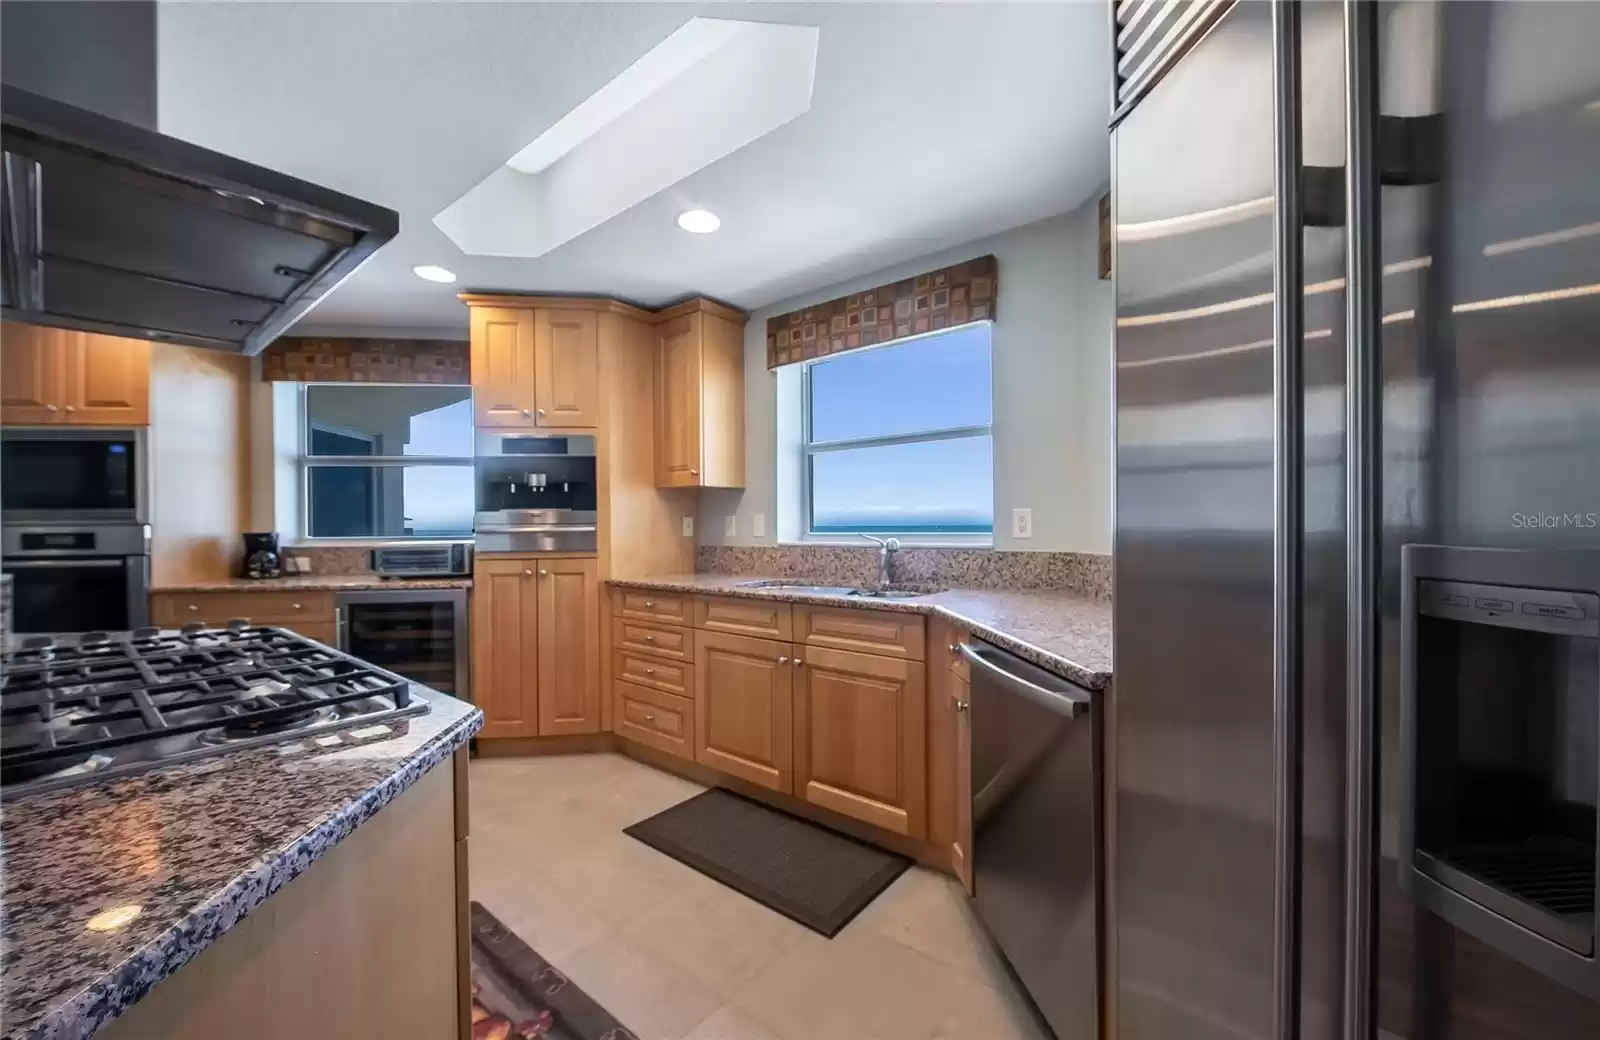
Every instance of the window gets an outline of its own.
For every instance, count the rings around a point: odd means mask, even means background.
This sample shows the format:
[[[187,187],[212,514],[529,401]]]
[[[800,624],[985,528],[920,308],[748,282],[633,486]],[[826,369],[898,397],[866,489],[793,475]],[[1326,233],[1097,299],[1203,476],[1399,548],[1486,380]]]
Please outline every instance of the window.
[[[865,533],[879,534],[990,537],[993,531],[992,409],[990,324],[985,321],[910,341],[903,341],[808,362],[803,375],[806,533],[813,536]]]
[[[462,537],[472,534],[475,498],[473,424],[470,386],[339,384],[309,384],[302,389],[303,529],[307,537],[376,539]]]

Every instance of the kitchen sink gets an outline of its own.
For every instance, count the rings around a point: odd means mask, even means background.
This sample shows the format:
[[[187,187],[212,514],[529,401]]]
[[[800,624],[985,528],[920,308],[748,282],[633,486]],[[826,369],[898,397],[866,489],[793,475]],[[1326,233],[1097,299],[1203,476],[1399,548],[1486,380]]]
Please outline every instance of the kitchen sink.
[[[825,595],[897,600],[915,598],[930,594],[931,591],[889,587],[884,589],[850,586],[843,586],[768,580],[755,580],[739,583],[742,587],[766,589],[812,595]]]

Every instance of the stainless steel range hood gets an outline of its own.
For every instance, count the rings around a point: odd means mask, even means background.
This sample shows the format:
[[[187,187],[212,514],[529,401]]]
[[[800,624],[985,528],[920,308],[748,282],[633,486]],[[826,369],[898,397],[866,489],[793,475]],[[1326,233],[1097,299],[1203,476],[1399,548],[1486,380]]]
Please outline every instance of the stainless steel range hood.
[[[132,73],[87,97],[83,65],[96,55],[138,53],[123,27],[107,23],[112,11],[141,5],[6,4],[7,83],[0,87],[2,167],[0,171],[0,289],[4,318],[256,354],[293,324],[399,230],[396,212],[183,141],[128,120],[154,111],[154,15],[148,15],[148,47]],[[50,54],[35,66],[59,70],[75,58],[81,65],[76,76],[21,78],[22,55]],[[132,108],[114,95],[124,95],[148,81],[148,103]],[[115,47],[105,47],[105,34],[123,32]],[[50,19],[33,14],[52,8],[60,15]]]

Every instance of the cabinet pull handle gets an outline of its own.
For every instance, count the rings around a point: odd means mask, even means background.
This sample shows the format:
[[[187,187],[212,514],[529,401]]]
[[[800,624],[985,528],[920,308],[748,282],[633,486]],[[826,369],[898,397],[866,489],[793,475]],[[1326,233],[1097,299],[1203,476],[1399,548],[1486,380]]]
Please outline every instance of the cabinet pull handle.
[[[532,569],[524,569],[522,573],[525,577],[532,576]]]
[[[71,405],[65,406],[65,410],[69,413],[75,412],[77,410],[75,406]]]
[[[644,635],[643,638],[644,642],[652,643],[656,642],[656,635]]]
[[[692,467],[689,471],[692,476],[699,476],[699,470]]]
[[[198,605],[192,603],[187,605],[187,609],[192,612],[198,611]]]
[[[802,659],[797,657],[792,659],[792,665],[796,667],[800,667],[803,663]]]
[[[58,410],[58,406],[54,404],[45,404],[47,411],[54,412]]]
[[[790,659],[786,656],[780,656],[777,659],[777,663],[780,665],[788,664]]]
[[[546,409],[540,408],[536,410],[536,415],[541,417],[546,415]]]
[[[959,645],[955,643],[951,643],[948,647],[949,652],[954,655],[959,655]]]
[[[530,416],[530,409],[521,409],[521,414],[525,417]]]
[[[292,609],[298,610],[302,609],[302,604],[297,602],[291,603]]]
[[[653,608],[655,605],[653,600],[645,600],[643,605],[647,608]]]
[[[652,667],[648,667],[644,670],[646,675],[655,675],[656,669]]]
[[[651,722],[655,721],[656,716],[652,713],[645,713],[645,720]]]
[[[960,700],[954,702],[955,711],[958,713],[966,713],[969,709],[969,702]]]

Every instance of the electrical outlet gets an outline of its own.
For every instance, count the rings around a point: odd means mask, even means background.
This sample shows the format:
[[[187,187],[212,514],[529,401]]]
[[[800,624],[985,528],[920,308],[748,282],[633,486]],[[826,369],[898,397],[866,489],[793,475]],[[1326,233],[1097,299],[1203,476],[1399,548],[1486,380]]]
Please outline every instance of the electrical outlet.
[[[737,536],[737,514],[725,516],[725,536],[732,538]]]
[[[752,537],[765,537],[766,521],[765,513],[754,513],[752,520]]]
[[[682,516],[682,537],[694,537],[694,516]]]
[[[1012,537],[1019,539],[1031,539],[1033,535],[1033,526],[1031,508],[1017,508],[1012,510]]]

